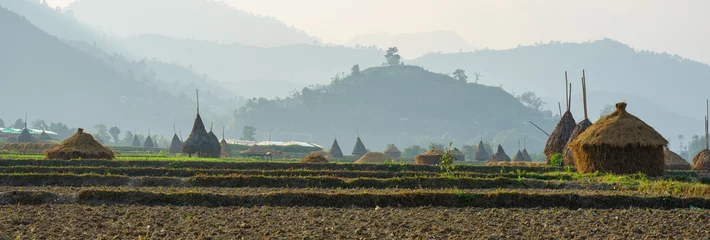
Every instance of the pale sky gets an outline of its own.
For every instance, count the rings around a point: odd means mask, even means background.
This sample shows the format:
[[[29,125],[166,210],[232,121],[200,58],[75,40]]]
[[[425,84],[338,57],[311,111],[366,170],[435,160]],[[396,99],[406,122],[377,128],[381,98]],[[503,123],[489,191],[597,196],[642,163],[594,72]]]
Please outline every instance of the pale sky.
[[[239,9],[276,18],[326,42],[341,44],[355,36],[372,33],[384,32],[393,34],[449,30],[457,32],[474,46],[481,48],[502,49],[513,48],[519,44],[524,45],[551,41],[580,42],[605,38],[611,38],[630,45],[635,48],[675,54],[710,64],[710,17],[706,16],[710,1],[704,0],[578,0],[538,0],[534,1],[496,0],[224,0],[229,4]],[[52,6],[65,6],[74,0],[46,0]]]

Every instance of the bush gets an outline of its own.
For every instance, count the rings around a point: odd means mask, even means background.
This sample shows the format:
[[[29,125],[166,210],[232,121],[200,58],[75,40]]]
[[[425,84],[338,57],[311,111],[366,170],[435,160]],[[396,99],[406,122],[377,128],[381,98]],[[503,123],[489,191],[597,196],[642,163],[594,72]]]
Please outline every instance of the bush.
[[[562,153],[555,153],[555,154],[551,156],[550,161],[550,166],[562,166]]]

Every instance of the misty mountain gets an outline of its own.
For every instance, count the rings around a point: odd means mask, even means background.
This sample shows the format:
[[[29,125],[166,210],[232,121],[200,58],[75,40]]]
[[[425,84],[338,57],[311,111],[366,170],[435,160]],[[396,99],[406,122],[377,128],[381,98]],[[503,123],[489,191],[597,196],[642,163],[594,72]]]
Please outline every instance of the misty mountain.
[[[72,125],[89,129],[96,124],[116,125],[125,128],[152,128],[154,133],[168,134],[172,132],[172,123],[176,121],[180,125],[188,126],[194,117],[194,98],[185,97],[181,98],[175,97],[168,92],[160,90],[141,79],[137,79],[117,71],[109,65],[77,49],[37,28],[24,18],[4,8],[0,8],[0,47],[0,77],[4,91],[0,96],[0,102],[4,103],[2,113],[9,118],[22,116],[25,110],[31,113],[32,118],[45,119],[49,121],[61,121]],[[204,114],[210,118],[211,114]]]
[[[419,57],[427,53],[447,53],[464,51],[468,52],[474,50],[474,47],[469,44],[466,40],[457,33],[453,31],[436,31],[432,32],[413,33],[397,34],[379,33],[357,36],[347,41],[347,45],[352,46],[358,45],[367,46],[377,46],[378,48],[385,49],[396,45],[404,57],[411,58]]]
[[[110,33],[125,37],[138,34],[154,33],[172,37],[227,43],[239,43],[254,46],[277,46],[294,44],[313,43],[317,40],[305,33],[287,25],[280,21],[271,17],[256,15],[236,9],[220,1],[195,0],[77,0],[66,8],[73,11],[76,17],[83,22],[88,23]]]
[[[267,48],[248,46],[240,44],[222,44],[211,42],[169,38],[165,36],[151,34],[127,38],[120,41],[121,46],[134,55],[149,58],[155,58],[194,68],[207,73],[213,78],[231,87],[233,91],[240,95],[251,97],[267,97],[284,96],[294,89],[290,86],[307,86],[312,84],[327,83],[331,77],[340,72],[349,72],[351,67],[355,64],[359,64],[363,68],[381,64],[384,60],[384,52],[374,47],[364,48],[354,48],[339,46],[307,45],[293,45]],[[250,88],[246,89],[240,82],[247,82]]]
[[[456,146],[474,143],[481,139],[503,144],[508,148],[517,150],[517,139],[527,138],[528,149],[539,153],[547,137],[526,122],[531,120],[544,127],[554,127],[556,121],[544,117],[542,112],[525,106],[513,96],[499,88],[472,83],[460,82],[447,75],[430,72],[415,66],[372,67],[348,76],[335,78],[330,84],[304,89],[285,99],[268,100],[263,98],[251,100],[239,110],[234,128],[238,129],[242,125],[254,125],[259,131],[260,140],[268,138],[269,134],[275,139],[290,139],[309,140],[327,147],[336,135],[345,152],[352,146],[358,132],[369,149],[381,152],[390,142],[402,147],[414,144],[428,146],[430,142],[447,143],[452,140]]]

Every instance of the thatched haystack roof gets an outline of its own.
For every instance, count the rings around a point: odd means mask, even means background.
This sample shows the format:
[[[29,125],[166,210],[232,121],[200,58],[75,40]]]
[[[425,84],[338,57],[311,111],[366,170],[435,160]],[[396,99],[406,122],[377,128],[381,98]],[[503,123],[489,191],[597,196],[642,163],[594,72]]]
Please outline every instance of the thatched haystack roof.
[[[115,156],[114,152],[99,143],[88,133],[84,133],[82,128],[79,128],[76,134],[65,140],[55,147],[49,150],[45,154],[45,159],[69,160],[72,159],[101,159],[112,160]]]
[[[27,143],[34,142],[34,140],[27,128],[24,128],[19,135],[17,139],[17,142],[22,143]]]
[[[415,163],[419,165],[435,165],[439,163],[444,154],[444,152],[440,150],[433,147],[431,149],[423,153],[416,156],[415,159]]]
[[[483,161],[489,159],[490,157],[489,153],[486,151],[484,143],[481,141],[480,141],[476,150],[474,154],[474,160],[481,161]]]
[[[663,149],[668,143],[666,139],[652,127],[647,124],[640,119],[626,111],[626,102],[616,103],[616,111],[600,119],[571,142],[570,147],[574,153],[575,167],[580,173],[607,172],[618,174],[632,174],[640,172],[650,176],[661,176],[665,174],[664,157]]]
[[[390,144],[386,150],[383,153],[390,157],[394,159],[402,157],[401,156],[401,152],[394,144]]]
[[[525,159],[530,162],[534,161],[533,160],[532,157],[531,157],[526,149],[523,149],[522,154]]]
[[[144,143],[143,147],[146,148],[154,148],[155,146],[155,145],[150,135],[148,135],[145,140]]]
[[[299,161],[299,163],[321,164],[328,164],[329,162],[326,157],[320,154],[316,153],[309,153],[308,155]]]
[[[181,150],[182,142],[176,133],[173,137],[171,141],[171,143],[169,149],[169,153],[172,154],[179,154]]]
[[[135,147],[140,147],[142,146],[141,142],[138,137],[137,134],[135,134],[133,139],[132,146]]]
[[[544,153],[548,166],[550,163],[550,159],[554,154],[563,152],[575,127],[576,127],[576,122],[572,115],[570,111],[571,99],[571,85],[567,86],[567,72],[565,72],[565,81],[566,93],[565,97],[566,103],[566,110],[562,116],[560,120],[553,131],[549,136],[544,149]]]
[[[385,154],[380,152],[369,152],[365,154],[354,163],[383,163],[388,160],[391,160],[392,158]]]
[[[450,152],[454,158],[454,161],[465,161],[465,154],[458,149],[457,148],[453,148]]]
[[[329,154],[334,157],[339,158],[343,157],[343,153],[337,141],[337,139],[334,139],[334,140],[331,147],[329,151]]]
[[[577,124],[571,134],[567,144],[568,145],[578,136],[591,126],[592,126],[592,122],[587,119],[584,119],[584,120]],[[563,166],[574,166],[574,160],[572,151],[569,147],[565,147],[563,154]]]
[[[43,141],[51,141],[53,140],[49,134],[48,134],[43,130],[39,137],[40,140]]]
[[[528,160],[523,154],[520,150],[518,151],[517,151],[512,160],[512,161],[521,162],[527,162]]]
[[[220,157],[223,158],[229,158],[231,155],[231,151],[229,146],[226,140],[223,138],[220,142]]]
[[[690,170],[692,167],[690,163],[689,163],[680,156],[667,148],[665,148],[664,151],[664,158],[665,166],[666,170]]]
[[[710,151],[709,149],[705,149],[697,153],[692,160],[692,169],[697,170],[710,170]]]
[[[188,138],[184,142],[182,146],[182,152],[190,155],[195,154],[199,157],[211,157],[215,158],[219,157],[220,153],[220,148],[218,140],[212,139],[209,133],[205,129],[203,122],[199,113],[196,116],[193,126],[193,128]]]
[[[361,137],[357,137],[355,146],[354,147],[352,153],[352,155],[357,156],[362,156],[367,153],[367,150],[360,138]]]
[[[499,144],[497,148],[497,152],[490,157],[487,161],[490,162],[507,161],[511,161],[510,157],[507,155],[501,145]]]

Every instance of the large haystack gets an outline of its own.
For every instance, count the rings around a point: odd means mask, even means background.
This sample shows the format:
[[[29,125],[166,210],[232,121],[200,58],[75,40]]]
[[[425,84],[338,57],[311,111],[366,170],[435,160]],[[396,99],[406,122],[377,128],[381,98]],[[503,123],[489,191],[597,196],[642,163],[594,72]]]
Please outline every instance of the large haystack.
[[[178,134],[174,134],[173,138],[172,138],[170,147],[169,148],[169,153],[172,154],[179,154],[181,150],[182,142],[178,136],[176,135]]]
[[[401,152],[394,144],[390,144],[387,149],[383,152],[385,154],[393,159],[401,158]]]
[[[692,160],[692,168],[696,170],[710,170],[710,139],[708,139],[708,135],[709,127],[708,122],[710,119],[710,110],[708,110],[708,102],[706,99],[706,115],[704,125],[705,123],[705,149],[696,154],[696,155]]]
[[[490,157],[489,153],[486,150],[483,142],[481,141],[480,141],[476,150],[474,154],[474,160],[481,161],[488,160]]]
[[[140,147],[142,146],[141,142],[138,137],[137,134],[135,135],[134,136],[132,144],[133,147]]]
[[[664,157],[665,169],[668,170],[689,170],[693,167],[689,163],[680,156],[667,148],[665,148],[664,151]]]
[[[385,161],[392,160],[392,158],[385,154],[380,152],[369,152],[365,154],[354,163],[385,163]]]
[[[562,116],[560,120],[553,131],[550,135],[546,143],[544,150],[544,154],[548,165],[550,164],[550,159],[554,154],[563,152],[572,133],[572,132],[576,126],[576,122],[573,117],[570,111],[571,87],[567,85],[567,74],[565,71],[566,103],[566,110]]]
[[[17,142],[20,143],[27,143],[34,142],[34,140],[27,128],[24,128],[19,135],[17,139]]]
[[[435,165],[440,163],[440,161],[444,154],[444,152],[440,150],[433,147],[431,149],[423,153],[416,156],[415,159],[415,163],[421,165]]]
[[[501,145],[499,143],[497,150],[497,152],[490,157],[490,158],[486,160],[489,162],[510,161],[511,161],[510,157],[507,155]]]
[[[568,145],[578,136],[582,133],[593,124],[588,118],[587,109],[586,86],[586,79],[585,74],[583,69],[582,86],[584,115],[585,119],[578,123],[573,130],[567,143]],[[566,146],[563,152],[563,166],[574,166],[574,162],[572,150]]]
[[[155,146],[155,145],[150,135],[150,133],[145,140],[144,143],[143,147],[146,148],[154,148]]]
[[[320,154],[316,153],[309,153],[308,155],[299,161],[299,163],[303,163],[320,164],[328,164],[329,162],[326,157]]]
[[[40,140],[43,141],[51,141],[53,140],[49,134],[48,134],[43,130],[39,137]]]
[[[101,159],[112,160],[115,155],[113,151],[97,142],[90,134],[84,133],[82,128],[79,128],[76,134],[64,141],[55,147],[49,150],[45,154],[45,159],[58,160],[83,159]]]
[[[453,148],[450,152],[452,155],[454,159],[452,160],[457,161],[465,161],[465,154],[458,149],[457,148]]]
[[[343,153],[336,139],[335,138],[329,151],[329,153],[332,157],[341,158],[343,157]]]
[[[354,147],[352,153],[352,155],[357,156],[362,156],[367,153],[367,150],[360,138],[361,137],[357,137],[355,146]]]
[[[664,153],[664,147],[669,143],[657,131],[635,116],[626,111],[627,104],[623,102],[616,104],[616,111],[603,117],[572,141],[570,145],[574,155],[575,167],[579,173],[592,173],[597,171],[605,173],[624,174],[632,174],[640,172],[650,176],[661,176],[665,174]]]
[[[220,154],[220,147],[218,141],[213,141],[210,135],[206,130],[200,115],[198,113],[194,122],[193,128],[188,138],[184,142],[182,146],[182,152],[192,156],[192,154],[196,154],[199,157],[207,157],[218,158]]]

